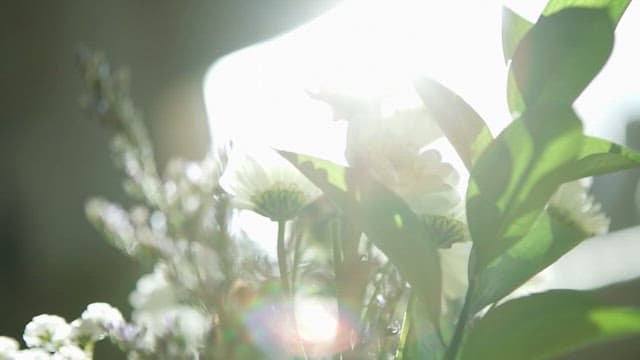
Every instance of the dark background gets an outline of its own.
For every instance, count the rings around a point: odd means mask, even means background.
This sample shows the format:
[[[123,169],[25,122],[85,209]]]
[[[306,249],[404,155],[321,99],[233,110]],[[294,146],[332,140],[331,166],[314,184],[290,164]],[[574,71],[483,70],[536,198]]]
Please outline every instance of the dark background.
[[[203,0],[29,1],[3,1],[0,13],[0,334],[20,339],[25,324],[35,315],[42,313],[60,314],[70,321],[78,317],[89,302],[106,301],[122,309],[127,317],[129,310],[127,297],[143,269],[109,246],[85,219],[84,202],[96,194],[121,203],[126,199],[120,186],[120,178],[112,166],[107,148],[109,133],[79,107],[79,98],[84,88],[73,56],[80,44],[104,51],[114,65],[127,65],[133,74],[133,95],[148,124],[161,170],[169,157],[178,156],[197,160],[207,151],[209,139],[201,90],[204,73],[211,63],[225,54],[281,33],[311,19],[335,5],[338,0]]]
[[[106,301],[122,309],[127,317],[129,310],[127,296],[144,270],[109,246],[84,218],[84,203],[89,197],[99,195],[118,202],[126,202],[118,176],[111,164],[107,147],[109,133],[80,109],[78,100],[83,90],[81,78],[75,66],[74,53],[80,44],[105,51],[113,64],[126,65],[133,71],[133,97],[143,112],[153,140],[161,170],[169,157],[177,156],[198,160],[207,151],[209,139],[201,90],[203,76],[208,66],[219,57],[292,28],[331,8],[339,0],[188,0],[174,1],[146,0],[78,1],[4,1],[0,13],[0,334],[20,338],[25,324],[35,315],[42,313],[60,314],[70,321],[76,318],[89,302]],[[595,188],[608,213],[614,217],[613,230],[637,224],[638,216],[628,194],[636,188],[638,172],[597,179]],[[592,349],[573,358],[593,357],[622,358],[640,350],[636,342],[628,341],[613,348]],[[619,290],[606,292],[603,297],[621,302],[638,304],[639,285],[635,291]],[[637,148],[640,144],[640,126],[631,126],[629,140]],[[97,358],[110,358],[116,356],[102,349]]]

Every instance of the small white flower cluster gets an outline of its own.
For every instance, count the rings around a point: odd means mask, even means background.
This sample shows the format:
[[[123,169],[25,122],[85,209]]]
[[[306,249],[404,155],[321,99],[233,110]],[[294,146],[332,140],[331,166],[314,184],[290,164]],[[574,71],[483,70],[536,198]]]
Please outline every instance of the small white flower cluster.
[[[157,264],[152,273],[143,276],[138,280],[136,288],[130,295],[130,302],[134,309],[132,316],[133,323],[144,330],[144,336],[141,340],[147,348],[154,349],[162,346],[165,354],[171,357],[181,357],[196,354],[204,345],[205,338],[211,329],[212,321],[211,315],[197,308],[181,303],[179,299],[180,290],[170,281],[166,266],[162,264]]]
[[[135,291],[131,294],[130,299],[134,309],[132,323],[127,323],[119,310],[106,303],[91,303],[79,318],[69,323],[61,316],[44,314],[36,316],[26,325],[23,336],[26,349],[21,349],[18,341],[10,337],[0,336],[0,360],[89,360],[93,358],[93,349],[96,342],[108,338],[128,353],[130,359],[146,358],[155,354],[161,353],[173,358],[196,358],[211,328],[212,321],[211,316],[194,307],[178,303],[177,290],[166,278],[165,267],[157,265],[155,271],[141,278]]]
[[[9,337],[0,337],[0,359],[13,360],[83,360],[92,358],[93,344],[97,341],[101,340],[110,335],[110,332],[122,326],[125,322],[119,310],[106,303],[94,303],[89,305],[79,318],[70,323],[60,316],[44,314],[36,316],[26,325],[23,336],[24,342],[27,348],[21,350],[18,341]]]

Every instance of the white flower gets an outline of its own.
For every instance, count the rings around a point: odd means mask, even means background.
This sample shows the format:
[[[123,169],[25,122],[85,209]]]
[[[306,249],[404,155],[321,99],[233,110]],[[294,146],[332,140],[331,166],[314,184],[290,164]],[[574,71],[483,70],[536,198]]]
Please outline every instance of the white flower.
[[[20,351],[16,353],[12,360],[51,360],[51,355],[47,351],[37,348],[32,349],[25,349]]]
[[[121,312],[116,308],[106,303],[93,303],[88,305],[86,309],[82,314],[80,319],[74,320],[71,324],[72,331],[71,338],[79,340],[81,343],[88,342],[93,342],[101,340],[108,335],[109,331],[122,326],[125,322]]]
[[[65,345],[58,350],[51,358],[53,360],[89,360],[92,358],[87,354],[82,349],[75,345]]]
[[[81,318],[85,321],[92,321],[107,329],[110,328],[119,326],[124,323],[124,319],[120,311],[116,308],[107,303],[93,303],[88,305],[86,310],[82,313]]]
[[[136,288],[129,296],[129,302],[135,310],[157,311],[177,303],[177,298],[176,289],[167,281],[164,265],[159,263],[154,267],[154,271],[141,277],[137,282]],[[135,319],[135,311],[134,312]]]
[[[20,346],[17,340],[13,339],[14,338],[4,336],[0,336],[0,360],[5,360],[12,359],[13,355],[18,351]]]
[[[161,311],[138,311],[135,320],[138,325],[146,329],[148,336],[158,338],[162,337],[163,341],[172,340],[171,343],[165,344],[170,350],[170,352],[178,354],[190,354],[196,351],[204,345],[204,341],[211,328],[212,321],[211,316],[200,311],[192,307],[184,305],[175,305],[170,307],[165,308]]]
[[[560,186],[549,201],[549,211],[559,216],[567,222],[575,226],[589,236],[596,235],[602,235],[607,233],[610,221],[601,210],[601,205],[594,201],[593,197],[587,194],[587,187],[580,181],[573,181]]]
[[[33,318],[31,322],[26,325],[23,338],[27,346],[30,347],[41,348],[48,351],[53,352],[68,342],[71,330],[71,326],[61,317],[56,315],[49,315],[43,314]]]
[[[459,178],[458,174],[451,165],[443,162],[437,150],[423,148],[443,135],[435,123],[428,117],[423,109],[409,109],[395,112],[387,116],[382,115],[357,117],[350,120],[347,136],[346,158],[351,166],[366,168],[376,179],[396,193],[418,214],[445,215],[452,211],[461,201],[456,189]]]
[[[252,150],[250,154],[241,152],[236,148],[231,155],[228,166],[220,180],[220,185],[230,194],[234,197],[234,204],[241,208],[252,210],[275,221],[283,221],[293,218],[304,207],[313,201],[321,194],[320,190],[316,187],[290,163],[281,157],[271,149]]]

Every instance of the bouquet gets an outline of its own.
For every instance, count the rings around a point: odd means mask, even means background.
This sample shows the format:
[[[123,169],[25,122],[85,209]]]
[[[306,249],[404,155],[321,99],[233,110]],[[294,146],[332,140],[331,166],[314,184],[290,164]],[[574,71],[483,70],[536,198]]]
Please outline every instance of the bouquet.
[[[87,216],[113,246],[150,269],[140,278],[129,298],[133,311],[127,320],[119,310],[106,303],[92,303],[71,323],[56,315],[37,315],[25,326],[23,350],[15,339],[0,336],[0,359],[92,359],[96,342],[108,339],[131,359],[547,359],[591,344],[640,333],[640,309],[598,303],[589,291],[545,290],[544,270],[588,237],[606,233],[609,220],[589,193],[585,178],[640,166],[640,155],[620,145],[584,134],[581,121],[571,105],[607,61],[613,46],[615,26],[630,1],[576,1],[550,0],[535,25],[505,8],[502,47],[509,72],[507,91],[512,121],[502,132],[493,135],[477,112],[455,93],[430,78],[415,79],[414,87],[423,104],[417,108],[389,107],[385,98],[363,99],[335,92],[314,92],[309,95],[332,106],[335,119],[347,122],[346,166],[309,155],[237,143],[217,145],[200,163],[174,159],[160,177],[144,124],[130,97],[128,72],[112,68],[102,55],[83,49],[78,58],[88,90],[85,102],[100,122],[113,131],[111,148],[115,164],[124,176],[124,188],[137,205],[127,209],[100,197],[87,202]],[[438,144],[443,138],[455,150],[464,170],[444,161]],[[266,219],[273,225],[251,232],[251,216]],[[267,250],[258,241],[274,238],[275,247]]]

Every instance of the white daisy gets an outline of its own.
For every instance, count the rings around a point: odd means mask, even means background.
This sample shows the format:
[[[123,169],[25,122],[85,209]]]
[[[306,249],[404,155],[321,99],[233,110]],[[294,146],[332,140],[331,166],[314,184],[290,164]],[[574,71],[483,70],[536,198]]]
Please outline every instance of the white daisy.
[[[322,192],[316,187],[301,173],[291,164],[271,149],[254,149],[250,153],[241,151],[235,148],[230,158],[229,164],[220,180],[220,184],[233,198],[233,202],[237,207],[251,210],[275,221],[283,221],[293,218],[299,211],[318,197]]]
[[[610,222],[609,218],[601,211],[601,205],[593,200],[595,199],[587,193],[587,188],[580,180],[562,184],[551,198],[548,205],[548,210],[570,224],[575,226],[589,236],[607,234]]]

